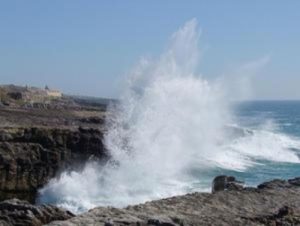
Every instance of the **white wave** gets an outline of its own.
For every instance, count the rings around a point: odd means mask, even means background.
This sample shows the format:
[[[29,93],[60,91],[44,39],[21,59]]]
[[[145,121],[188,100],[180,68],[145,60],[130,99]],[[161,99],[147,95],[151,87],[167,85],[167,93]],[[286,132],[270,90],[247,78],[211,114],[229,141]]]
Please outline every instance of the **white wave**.
[[[251,131],[242,129],[242,134],[238,135],[240,128],[236,127],[234,131],[229,133],[228,125],[232,125],[233,121],[228,108],[228,102],[220,85],[212,82],[207,81],[195,73],[199,56],[198,45],[199,34],[196,20],[191,20],[172,36],[170,45],[164,54],[156,61],[152,62],[144,59],[133,71],[128,80],[128,88],[122,97],[121,106],[111,109],[114,113],[108,121],[108,132],[105,137],[105,144],[111,154],[111,161],[104,165],[89,163],[82,172],[63,173],[60,178],[53,179],[47,186],[40,190],[40,202],[52,202],[78,212],[97,206],[123,206],[174,195],[182,194],[193,189],[193,184],[196,180],[201,182],[202,171],[207,172],[210,168],[219,167],[240,171],[244,170],[256,164],[254,158],[260,158],[276,161],[299,162],[299,158],[288,147],[299,144],[286,136],[264,131]],[[196,178],[189,173],[191,168],[196,169],[199,173]]]
[[[300,148],[300,141],[297,139],[280,133],[276,131],[264,129],[260,128],[262,129],[256,130],[252,130],[246,129],[246,132],[243,132],[243,136],[237,136],[226,141],[226,143],[221,146],[222,150],[214,159],[218,163],[220,167],[234,170],[243,171],[252,166],[258,165],[257,160],[264,160],[277,162],[300,163],[299,154],[295,150]]]

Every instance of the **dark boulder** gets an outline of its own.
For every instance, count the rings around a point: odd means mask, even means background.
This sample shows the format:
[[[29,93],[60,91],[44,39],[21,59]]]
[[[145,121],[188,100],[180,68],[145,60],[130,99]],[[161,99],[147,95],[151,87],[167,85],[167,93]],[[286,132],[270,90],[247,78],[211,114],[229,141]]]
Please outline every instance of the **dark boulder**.
[[[213,193],[226,190],[243,190],[243,182],[239,181],[236,180],[235,177],[231,176],[222,175],[215,177],[212,183],[212,193]]]

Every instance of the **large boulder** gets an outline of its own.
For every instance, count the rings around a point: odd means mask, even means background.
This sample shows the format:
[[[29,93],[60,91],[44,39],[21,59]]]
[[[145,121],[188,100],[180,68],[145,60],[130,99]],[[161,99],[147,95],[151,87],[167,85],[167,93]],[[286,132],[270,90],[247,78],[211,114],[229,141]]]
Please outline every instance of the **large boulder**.
[[[235,177],[231,176],[221,175],[216,177],[215,177],[212,183],[212,193],[213,193],[226,190],[242,190],[243,188],[243,182],[239,181],[237,181]]]

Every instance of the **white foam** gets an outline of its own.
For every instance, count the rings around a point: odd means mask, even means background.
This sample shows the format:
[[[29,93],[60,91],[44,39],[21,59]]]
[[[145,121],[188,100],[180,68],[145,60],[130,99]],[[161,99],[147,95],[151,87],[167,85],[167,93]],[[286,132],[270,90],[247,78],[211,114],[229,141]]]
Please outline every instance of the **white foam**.
[[[205,80],[195,73],[199,55],[198,46],[199,33],[197,29],[197,22],[193,19],[173,35],[170,45],[157,61],[148,61],[144,59],[133,71],[128,80],[128,88],[122,96],[121,106],[110,110],[115,112],[108,120],[108,132],[105,137],[105,143],[111,154],[112,162],[103,166],[96,163],[89,163],[82,172],[63,173],[60,178],[52,180],[45,188],[41,189],[41,202],[52,202],[78,212],[97,206],[103,206],[110,205],[119,207],[174,195],[182,194],[193,189],[193,184],[196,180],[201,182],[201,172],[207,172],[210,168],[219,167],[240,171],[244,170],[256,164],[254,158],[260,158],[276,161],[299,162],[299,158],[288,147],[295,145],[294,141],[286,136],[264,131],[245,132],[241,136],[231,137],[226,136],[228,129],[227,125],[234,124],[228,110],[228,101],[219,85]],[[198,171],[197,179],[189,173],[192,168]]]

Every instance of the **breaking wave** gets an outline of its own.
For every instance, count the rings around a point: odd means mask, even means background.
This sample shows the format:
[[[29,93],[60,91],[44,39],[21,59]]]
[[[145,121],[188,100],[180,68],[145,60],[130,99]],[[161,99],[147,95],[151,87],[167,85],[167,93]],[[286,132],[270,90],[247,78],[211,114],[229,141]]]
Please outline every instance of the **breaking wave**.
[[[66,172],[49,182],[49,184],[39,191],[40,195],[39,201],[43,203],[54,203],[75,212],[80,212],[98,206],[113,206],[120,207],[197,190],[208,190],[210,185],[204,182],[208,171],[218,168],[236,171],[244,171],[259,164],[259,160],[265,160],[279,162],[300,163],[297,151],[300,147],[299,140],[277,132],[272,128],[249,129],[236,124],[227,95],[219,82],[205,80],[202,76],[197,74],[197,66],[199,55],[198,45],[199,33],[196,20],[190,20],[171,37],[170,44],[164,53],[155,61],[143,59],[131,73],[127,81],[127,87],[121,98],[121,104],[110,108],[111,113],[107,120],[108,131],[105,137],[105,144],[112,158],[106,163],[89,162],[81,172]],[[192,168],[197,170],[197,175],[191,173]]]

